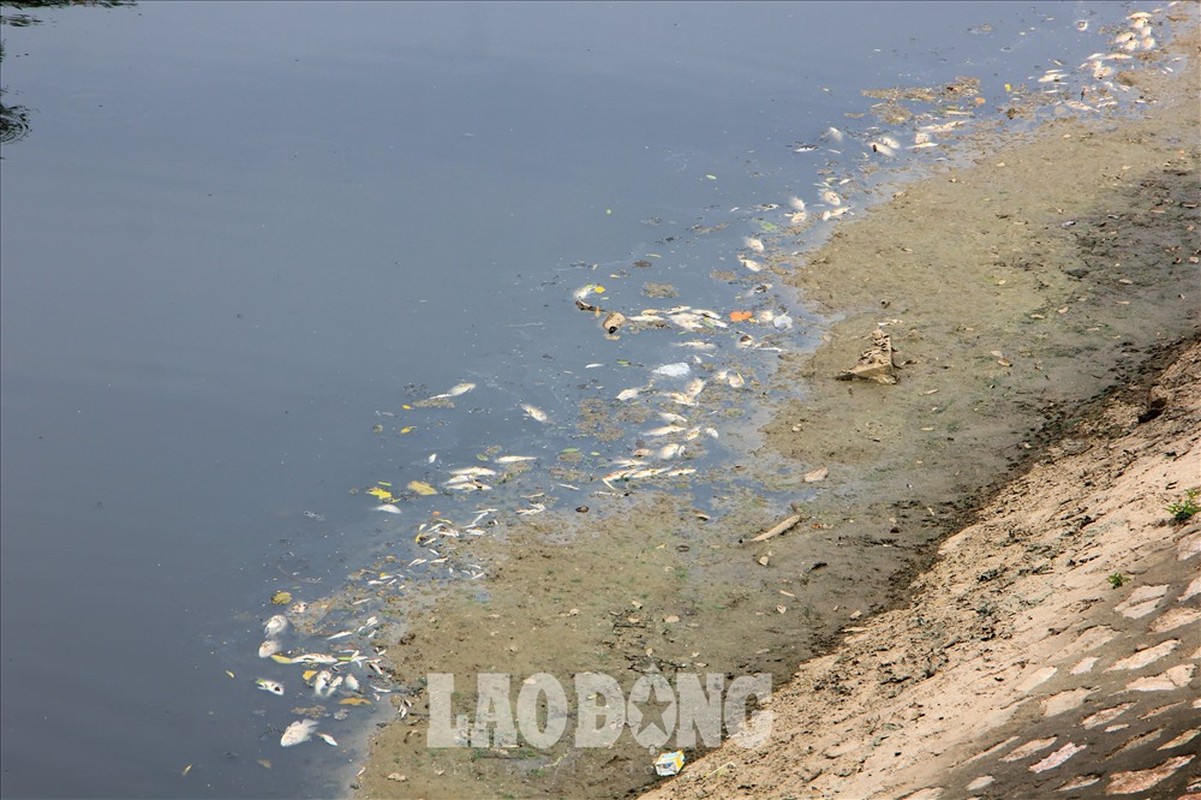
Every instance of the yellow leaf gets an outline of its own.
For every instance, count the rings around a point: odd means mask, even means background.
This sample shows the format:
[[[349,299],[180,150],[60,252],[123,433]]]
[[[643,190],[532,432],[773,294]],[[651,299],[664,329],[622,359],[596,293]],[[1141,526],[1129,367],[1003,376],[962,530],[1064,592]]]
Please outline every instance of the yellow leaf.
[[[236,679],[235,673],[229,670],[225,670],[225,674],[226,674],[232,679]]]
[[[276,653],[271,655],[271,658],[278,663],[285,664],[289,664],[293,663],[293,659],[285,655],[280,654]]]
[[[593,289],[594,289],[595,293],[599,294],[603,294],[606,290],[604,286],[597,284],[599,285],[594,285]]]
[[[390,482],[381,481],[377,481],[378,485],[385,487],[391,488],[393,484]]]
[[[272,595],[271,602],[276,605],[288,605],[292,600],[292,594],[287,591],[278,591]]]
[[[266,769],[272,769],[272,762],[267,759],[260,759],[256,762]]]
[[[370,705],[371,701],[364,698],[356,697],[348,697],[350,698],[345,698],[339,701],[339,704],[346,705],[352,705],[356,706],[363,705]]]
[[[409,482],[407,486],[408,489],[418,494],[428,496],[437,494],[438,490],[429,484],[421,481],[414,480]]]
[[[318,670],[311,669],[305,670],[302,674],[302,678],[306,683],[314,677],[317,674]]]
[[[412,406],[407,404],[403,404],[402,407],[405,410],[412,410]]]
[[[410,433],[414,430],[414,426],[405,426],[399,429],[399,433],[406,434]]]
[[[368,494],[378,498],[384,502],[390,502],[395,499],[391,492],[378,486],[367,491]]]

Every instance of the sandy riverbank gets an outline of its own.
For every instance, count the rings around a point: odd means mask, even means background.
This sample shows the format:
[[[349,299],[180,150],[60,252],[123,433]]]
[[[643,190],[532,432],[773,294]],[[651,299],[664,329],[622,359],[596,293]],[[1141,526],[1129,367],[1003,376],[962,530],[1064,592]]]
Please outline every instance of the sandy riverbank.
[[[961,528],[994,485],[1054,441],[1084,440],[1075,427],[1082,402],[1111,387],[1136,383],[1162,348],[1190,335],[1197,326],[1197,79],[1195,67],[1175,80],[1142,71],[1128,78],[1149,103],[1147,116],[1133,121],[1108,116],[1052,122],[1028,142],[1005,146],[1004,125],[971,141],[977,163],[938,172],[842,228],[819,250],[796,258],[781,235],[768,266],[835,318],[817,353],[789,355],[775,376],[751,383],[771,418],[763,445],[733,469],[782,490],[799,485],[798,475],[822,466],[829,472],[814,494],[806,484],[803,525],[760,546],[743,543],[788,510],[732,491],[726,516],[706,521],[678,497],[646,491],[594,504],[589,512],[538,515],[512,525],[503,540],[478,541],[472,557],[490,565],[487,587],[449,587],[410,612],[413,624],[393,649],[399,674],[507,672],[519,678],[544,671],[562,678],[592,670],[633,677],[654,672],[771,672],[781,689],[772,705],[781,718],[773,749],[734,756],[723,750],[690,764],[668,788],[691,796],[740,794],[862,796],[810,780],[849,780],[860,750],[849,751],[836,767],[808,773],[798,766],[803,758],[825,759],[824,751],[804,752],[813,726],[852,741],[880,733],[851,712],[847,697],[861,698],[863,713],[872,717],[880,682],[850,670],[815,694],[796,666],[829,650],[844,629],[882,611],[877,635],[888,639],[892,620],[927,619],[893,606],[914,594],[908,581],[933,558],[932,543]],[[427,748],[428,710],[419,696],[410,714],[379,733],[358,789],[366,797],[617,796],[655,781],[646,750],[629,740],[608,748]],[[899,350],[900,384],[839,383],[832,376],[851,364],[881,322]],[[918,625],[915,643],[939,675],[945,642]],[[890,686],[918,684],[923,662],[903,651]],[[779,387],[802,377],[815,388],[801,400],[778,405]],[[1148,513],[1190,482],[1177,476],[1178,486],[1146,497]],[[842,650],[812,662],[830,673]],[[969,561],[958,566],[974,580],[987,569]],[[1086,450],[1107,465],[1109,448],[1093,443]],[[1182,412],[1179,404],[1148,425],[1165,425]],[[906,751],[918,766],[934,763],[917,747]],[[1139,563],[1132,559],[1102,571],[1124,570],[1134,576]],[[979,584],[995,592],[1008,584],[1000,577]],[[1004,566],[1015,579],[1025,561]],[[1064,488],[1047,484],[1057,504]]]

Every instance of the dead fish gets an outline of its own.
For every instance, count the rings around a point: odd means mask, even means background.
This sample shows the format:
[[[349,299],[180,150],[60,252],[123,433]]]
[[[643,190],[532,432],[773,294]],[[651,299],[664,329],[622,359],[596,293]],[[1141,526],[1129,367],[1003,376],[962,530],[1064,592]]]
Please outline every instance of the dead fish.
[[[543,423],[548,422],[548,415],[544,411],[537,407],[530,404],[523,403],[520,407],[522,408],[529,417],[538,422]]]
[[[339,660],[335,657],[327,654],[311,653],[306,653],[291,659],[292,663],[330,664],[335,664]]]
[[[739,256],[738,259],[742,266],[753,272],[758,272],[762,270],[762,265],[758,262],[752,259],[741,256]]]
[[[672,424],[649,430],[643,432],[643,436],[654,437],[659,437],[681,432],[686,429],[679,425]]]
[[[698,350],[705,351],[715,350],[717,346],[712,343],[699,340],[691,340],[689,341],[673,343],[673,346]]]
[[[659,412],[658,416],[665,422],[679,424],[687,424],[688,420],[681,415],[671,412]]]
[[[645,387],[639,387],[637,388],[628,388],[621,391],[617,394],[616,399],[620,401],[627,401],[638,397]]]
[[[372,508],[372,510],[393,514],[398,514],[402,513],[399,507],[394,504],[382,504]]]
[[[745,246],[757,253],[762,253],[765,251],[765,247],[762,241],[755,237],[750,237],[748,236],[743,239]]]
[[[821,197],[826,204],[833,206],[840,206],[843,201],[840,195],[831,189],[826,189],[821,192]]]
[[[329,690],[332,675],[328,670],[323,670],[316,675],[313,686],[315,696],[320,697],[327,697],[333,692]]]
[[[282,614],[276,614],[267,620],[264,626],[265,635],[270,638],[282,633],[288,626],[288,619]]]
[[[685,387],[685,393],[690,397],[694,399],[702,392],[706,385],[706,383],[703,379],[695,378],[688,383]]]
[[[518,463],[536,460],[537,457],[527,456],[508,455],[496,458],[493,462],[500,464],[505,464]]]
[[[278,682],[272,680],[260,678],[256,680],[256,687],[261,690],[269,692],[278,696],[284,695],[285,689],[283,685]]]
[[[732,373],[727,376],[726,380],[729,386],[736,389],[741,388],[745,385],[745,378],[739,373]]]
[[[316,735],[320,738],[327,744],[331,746],[338,746],[338,744],[334,737],[326,733],[318,732]]]
[[[684,446],[678,443],[671,443],[661,448],[655,455],[662,460],[668,460],[681,456],[685,450]]]
[[[308,741],[311,737],[317,725],[317,721],[313,720],[299,720],[290,724],[283,733],[280,740],[281,747],[290,747]]]
[[[345,630],[326,637],[326,641],[332,641],[343,638],[353,635],[353,632],[349,630]]]
[[[828,221],[833,219],[837,219],[850,211],[849,207],[841,207],[831,210],[827,210],[822,213],[822,221]]]
[[[358,679],[352,674],[346,674],[344,684],[347,689],[353,692],[358,692],[360,689],[360,685]]]
[[[827,140],[839,143],[843,141],[845,134],[840,130],[834,127],[828,127],[826,131],[821,136],[822,140]]]
[[[445,393],[435,395],[430,399],[445,399],[459,396],[469,392],[476,388],[476,384],[468,382],[464,382],[454,386]]]
[[[802,212],[806,211],[806,205],[803,199],[796,196],[791,196],[788,200],[788,205],[795,211]]]
[[[260,658],[268,658],[280,652],[281,646],[279,642],[271,639],[268,639],[260,645],[258,652]]]
[[[453,476],[476,477],[493,476],[497,475],[497,471],[484,467],[472,466],[474,467],[459,468],[450,471]]]

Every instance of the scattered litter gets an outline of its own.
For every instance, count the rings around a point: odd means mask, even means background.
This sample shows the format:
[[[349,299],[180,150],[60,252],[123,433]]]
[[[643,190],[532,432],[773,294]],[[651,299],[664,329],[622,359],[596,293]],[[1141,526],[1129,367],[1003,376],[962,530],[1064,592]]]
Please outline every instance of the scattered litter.
[[[685,757],[683,751],[666,752],[659,755],[654,764],[657,775],[664,777],[673,776],[679,773],[685,761]]]

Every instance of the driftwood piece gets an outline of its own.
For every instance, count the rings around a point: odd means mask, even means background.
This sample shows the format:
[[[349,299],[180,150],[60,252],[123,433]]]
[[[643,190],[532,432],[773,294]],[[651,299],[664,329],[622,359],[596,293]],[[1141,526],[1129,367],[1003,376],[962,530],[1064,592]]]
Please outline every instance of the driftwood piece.
[[[775,537],[787,531],[805,519],[805,516],[799,512],[799,508],[797,503],[792,503],[791,507],[794,513],[786,517],[770,528],[766,530],[749,540],[751,542],[761,542]]]
[[[837,376],[838,380],[862,379],[885,384],[895,384],[899,381],[896,374],[897,366],[894,360],[894,352],[889,335],[878,329],[872,332],[873,346],[862,353],[855,365]]]

